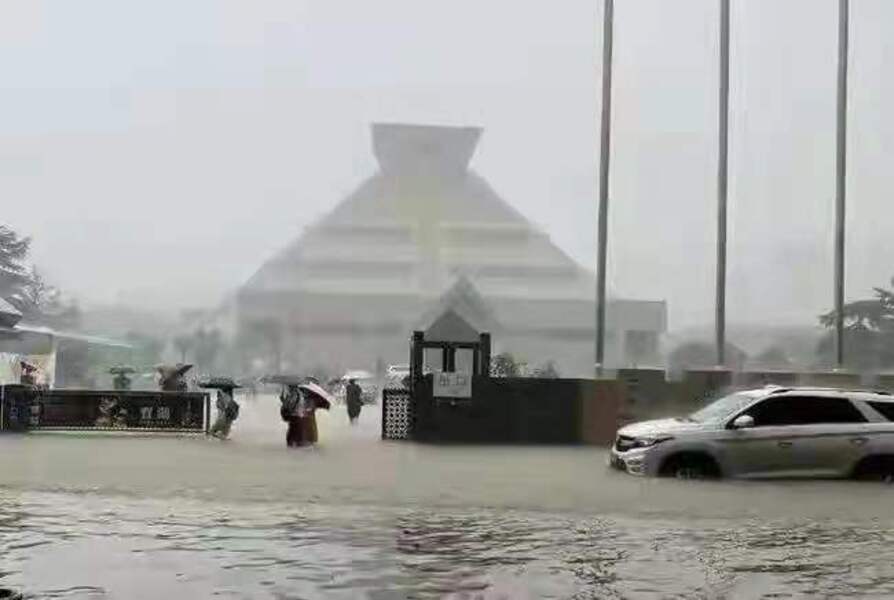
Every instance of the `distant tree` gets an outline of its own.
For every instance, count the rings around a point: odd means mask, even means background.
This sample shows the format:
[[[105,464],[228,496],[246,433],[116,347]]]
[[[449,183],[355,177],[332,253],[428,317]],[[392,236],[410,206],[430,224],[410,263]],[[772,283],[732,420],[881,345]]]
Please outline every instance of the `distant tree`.
[[[79,325],[81,314],[75,302],[65,301],[59,289],[45,281],[37,269],[28,265],[31,238],[20,236],[6,225],[0,225],[0,297],[5,299],[22,313],[23,320],[36,324],[46,325],[56,328],[75,328]]]
[[[717,366],[715,345],[709,343],[697,341],[683,343],[672,350],[668,358],[669,367],[675,370],[688,369],[711,368]],[[730,343],[726,343],[725,350],[726,367],[736,370],[743,368],[748,357],[744,351]]]
[[[60,290],[47,282],[36,268],[32,267],[28,272],[26,281],[9,300],[23,315],[23,320],[34,323],[46,325],[59,329],[70,329],[77,328],[81,319],[81,311],[75,302],[65,300]]]
[[[491,366],[490,373],[492,377],[522,377],[526,366],[525,363],[518,361],[511,353],[505,352],[491,358]]]
[[[877,287],[873,290],[874,298],[856,301],[847,304],[843,307],[845,362],[846,367],[860,369],[894,368],[894,277],[890,283],[892,289]],[[837,321],[837,312],[833,310],[819,317],[820,323],[830,331],[820,341],[817,348],[817,354],[821,363],[828,365],[834,363],[835,343],[835,328]]]
[[[27,260],[30,248],[30,238],[19,236],[16,232],[6,225],[0,225],[0,298],[10,299],[18,295],[29,278],[29,270],[27,264]]]

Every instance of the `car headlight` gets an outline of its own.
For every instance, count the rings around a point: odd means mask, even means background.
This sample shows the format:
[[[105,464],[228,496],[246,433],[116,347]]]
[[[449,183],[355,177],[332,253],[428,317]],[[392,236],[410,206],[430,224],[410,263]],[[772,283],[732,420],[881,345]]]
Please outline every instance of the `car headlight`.
[[[668,441],[673,439],[673,436],[651,436],[645,437],[635,438],[634,443],[634,447],[641,448],[651,447],[663,442]]]

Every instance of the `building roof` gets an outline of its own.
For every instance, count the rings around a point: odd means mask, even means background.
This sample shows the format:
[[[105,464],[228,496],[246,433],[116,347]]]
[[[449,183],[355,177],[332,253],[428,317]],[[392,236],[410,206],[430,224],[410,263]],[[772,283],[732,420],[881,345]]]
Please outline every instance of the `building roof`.
[[[322,219],[264,264],[241,289],[241,293],[392,294],[396,290],[432,299],[439,297],[460,275],[469,278],[484,297],[591,299],[595,288],[593,276],[560,250],[547,236],[498,195],[484,179],[468,168],[482,130],[477,128],[387,124],[373,124],[373,149],[381,168]]]
[[[470,281],[465,277],[460,277],[446,293],[423,315],[415,329],[424,331],[426,340],[434,341],[472,342],[477,341],[481,333],[500,331],[500,326],[489,304],[478,292]]]
[[[10,328],[16,325],[22,317],[22,313],[8,302],[2,298],[0,298],[0,327]]]

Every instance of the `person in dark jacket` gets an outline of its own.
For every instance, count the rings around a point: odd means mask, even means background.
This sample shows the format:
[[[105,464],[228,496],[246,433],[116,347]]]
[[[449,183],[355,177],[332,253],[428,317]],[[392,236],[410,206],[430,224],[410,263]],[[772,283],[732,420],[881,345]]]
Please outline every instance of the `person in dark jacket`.
[[[298,447],[304,445],[304,425],[303,421],[305,410],[303,406],[302,393],[297,385],[288,385],[280,395],[281,405],[280,413],[283,420],[288,423],[286,438],[287,447]]]
[[[362,406],[362,390],[355,380],[351,379],[346,387],[346,401],[348,416],[351,424],[356,424],[361,412]]]

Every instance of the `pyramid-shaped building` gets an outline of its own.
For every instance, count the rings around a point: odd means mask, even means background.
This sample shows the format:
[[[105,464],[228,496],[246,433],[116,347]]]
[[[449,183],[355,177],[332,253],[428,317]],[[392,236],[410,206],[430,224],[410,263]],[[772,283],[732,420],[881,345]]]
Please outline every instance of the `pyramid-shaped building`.
[[[548,237],[493,191],[487,182],[468,167],[482,132],[479,128],[386,124],[372,125],[373,150],[380,169],[324,217],[266,263],[239,290],[233,302],[234,331],[245,340],[261,331],[274,332],[278,367],[289,370],[371,368],[377,363],[406,363],[411,331],[449,297],[478,308],[482,320],[492,324],[495,351],[509,351],[531,364],[554,360],[564,376],[593,374],[595,277],[555,246]],[[609,364],[658,362],[660,338],[665,329],[665,302],[614,300],[607,306]]]

